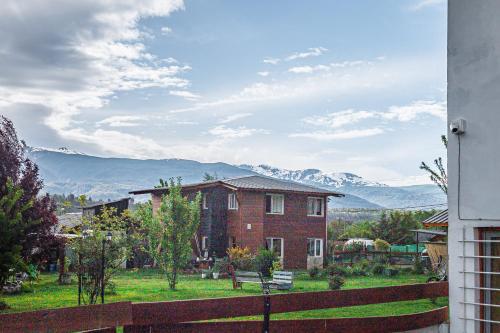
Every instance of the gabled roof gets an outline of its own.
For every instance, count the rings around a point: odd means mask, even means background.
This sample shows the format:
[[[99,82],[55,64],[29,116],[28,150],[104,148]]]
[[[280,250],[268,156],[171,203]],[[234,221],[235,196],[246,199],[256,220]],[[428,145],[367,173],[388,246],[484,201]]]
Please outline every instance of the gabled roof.
[[[246,176],[234,178],[210,181],[198,183],[183,185],[183,189],[200,189],[220,185],[235,190],[271,191],[288,192],[301,193],[340,197],[345,195],[340,193],[327,190],[320,188],[286,180],[281,180],[269,177],[258,175],[253,175],[249,176]],[[165,187],[163,188],[157,188],[134,191],[128,193],[134,194],[159,193],[167,191],[169,189]]]
[[[446,209],[434,215],[433,215],[422,222],[422,223],[425,227],[444,226],[448,226],[448,209]]]

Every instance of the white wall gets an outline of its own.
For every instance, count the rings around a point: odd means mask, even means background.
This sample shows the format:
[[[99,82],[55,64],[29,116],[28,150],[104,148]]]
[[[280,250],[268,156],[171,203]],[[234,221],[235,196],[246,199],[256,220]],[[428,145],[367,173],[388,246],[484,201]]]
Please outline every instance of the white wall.
[[[464,247],[463,239],[475,239],[475,227],[500,226],[500,207],[500,118],[500,0],[448,0],[448,123],[462,116],[467,122],[467,132],[460,138],[460,163],[458,137],[449,133],[448,160],[449,190],[448,196],[449,212],[449,250],[450,260],[449,267],[451,332],[474,332],[478,330],[477,322],[461,320],[460,317],[478,317],[478,306],[462,304],[464,298],[468,301],[477,301],[478,294],[473,289],[465,292],[463,286],[478,286],[478,279],[472,274],[459,273],[464,270],[477,270],[477,259],[463,259],[461,255],[477,255],[478,244],[470,243]]]

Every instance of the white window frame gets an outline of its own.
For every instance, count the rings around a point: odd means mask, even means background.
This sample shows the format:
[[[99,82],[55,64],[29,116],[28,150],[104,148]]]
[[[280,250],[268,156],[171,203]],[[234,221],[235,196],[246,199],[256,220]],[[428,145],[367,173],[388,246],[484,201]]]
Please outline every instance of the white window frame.
[[[208,241],[208,237],[206,236],[202,236],[201,249],[203,251],[207,250],[208,249],[207,245]]]
[[[207,193],[203,193],[203,206],[202,204],[203,209],[206,209],[204,210],[208,209],[207,200]]]
[[[238,203],[236,195],[236,193],[229,193],[228,196],[228,210],[238,210]],[[231,200],[231,198],[234,198],[234,201]],[[234,204],[235,205],[231,205],[232,201]]]
[[[266,243],[267,245],[267,241],[270,240],[270,246],[271,244],[270,250],[274,249],[274,240],[277,239],[281,240],[281,256],[278,256],[278,257],[281,261],[284,257],[284,238],[278,237],[266,237]]]
[[[325,201],[323,197],[308,197],[307,200],[307,216],[310,217],[324,217],[325,207]],[[317,202],[318,199],[321,203],[321,214],[319,215],[313,214],[309,214],[309,200],[316,200],[313,202]],[[314,209],[313,209],[314,211],[316,210]]]
[[[312,257],[319,258],[323,257],[323,239],[321,238],[308,238],[307,241],[307,246],[308,248],[309,246],[309,242],[312,241],[314,242],[314,255],[312,256],[309,255],[309,252],[307,247],[307,255],[308,257]],[[320,244],[320,251],[319,256],[316,252],[316,248],[317,250],[316,244],[319,240]]]
[[[285,198],[284,194],[268,193],[266,193],[266,205],[267,203],[267,196],[270,196],[271,198],[271,212],[267,212],[267,207],[265,207],[266,209],[266,214],[273,215],[284,215],[284,202]],[[281,212],[272,212],[274,198],[276,197],[280,197],[282,199],[281,204]]]

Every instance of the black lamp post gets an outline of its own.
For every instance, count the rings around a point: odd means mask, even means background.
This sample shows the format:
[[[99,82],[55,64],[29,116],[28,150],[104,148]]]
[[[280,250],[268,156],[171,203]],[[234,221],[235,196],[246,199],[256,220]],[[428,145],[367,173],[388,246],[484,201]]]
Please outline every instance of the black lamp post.
[[[111,231],[108,231],[105,237],[102,241],[102,247],[101,266],[101,303],[104,304],[104,298],[105,286],[104,282],[105,270],[105,244],[106,242],[110,242],[112,238],[112,234]]]

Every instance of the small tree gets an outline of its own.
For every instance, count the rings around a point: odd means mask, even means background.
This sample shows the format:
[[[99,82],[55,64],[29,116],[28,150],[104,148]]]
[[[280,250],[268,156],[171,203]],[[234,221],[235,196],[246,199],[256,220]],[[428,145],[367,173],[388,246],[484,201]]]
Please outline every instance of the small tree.
[[[198,228],[200,220],[200,213],[201,193],[197,194],[194,199],[190,201],[187,197],[183,197],[180,179],[175,182],[171,178],[168,189],[168,194],[162,196],[160,206],[155,215],[151,218],[146,217],[143,221],[148,240],[148,251],[152,257],[164,272],[167,278],[170,289],[175,290],[179,271],[189,262],[192,252],[191,241]]]
[[[102,282],[103,280],[105,289],[111,282],[111,279],[129,256],[132,241],[126,230],[128,222],[128,215],[126,211],[121,215],[116,215],[116,209],[104,207],[101,214],[89,218],[83,217],[82,226],[76,231],[81,237],[72,241],[71,245],[76,255],[73,259],[73,265],[82,279],[83,304],[95,304],[101,294]],[[102,279],[102,251],[104,245],[104,278]],[[106,241],[105,238],[108,232],[112,232],[112,237],[111,241]]]

